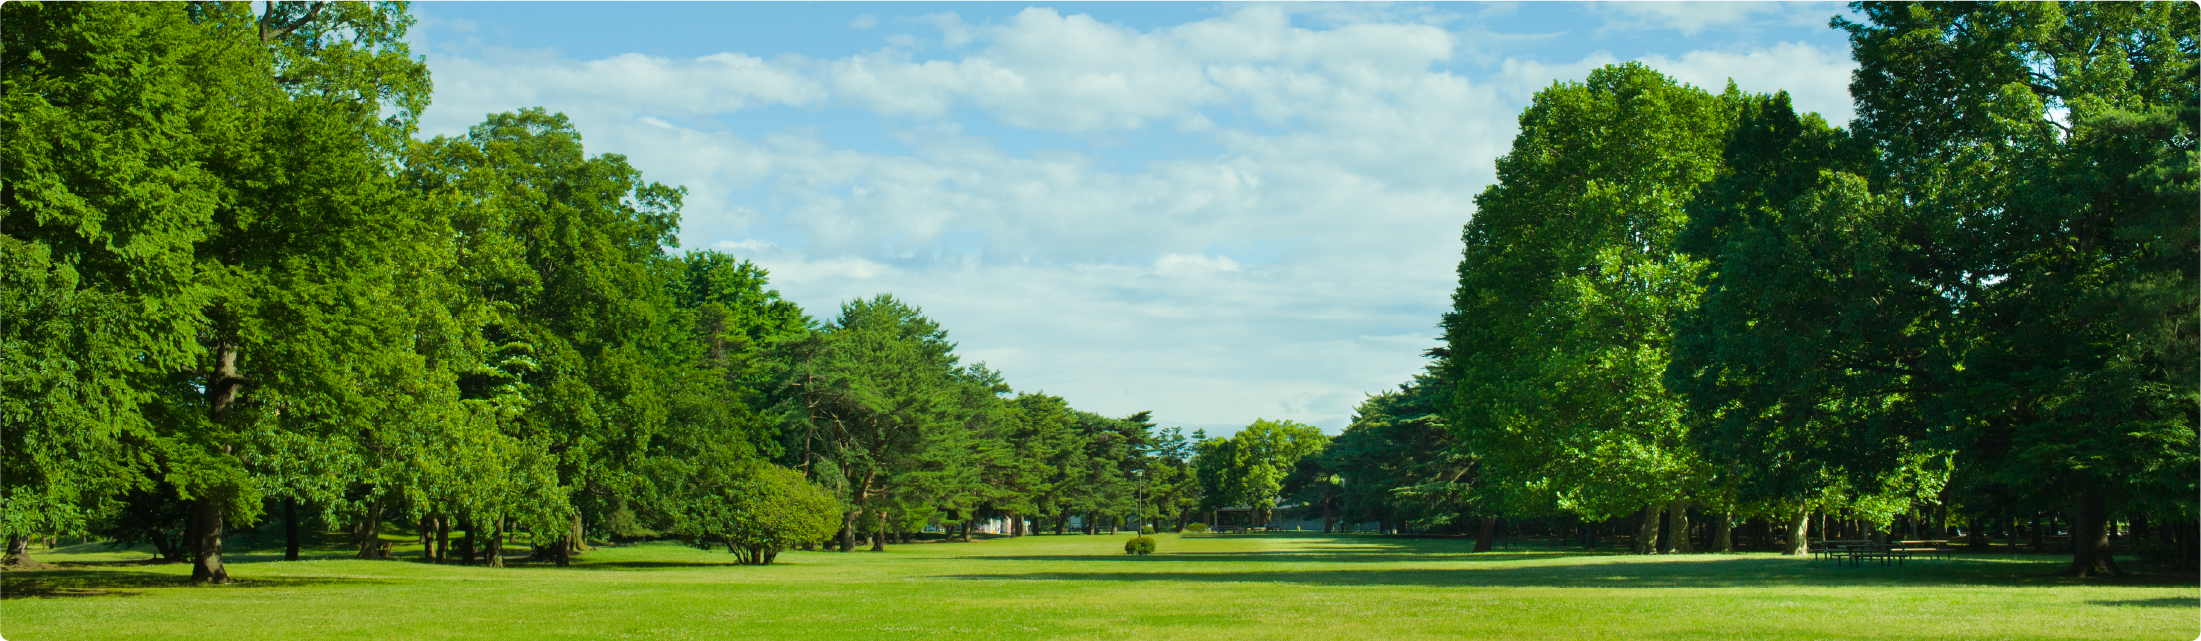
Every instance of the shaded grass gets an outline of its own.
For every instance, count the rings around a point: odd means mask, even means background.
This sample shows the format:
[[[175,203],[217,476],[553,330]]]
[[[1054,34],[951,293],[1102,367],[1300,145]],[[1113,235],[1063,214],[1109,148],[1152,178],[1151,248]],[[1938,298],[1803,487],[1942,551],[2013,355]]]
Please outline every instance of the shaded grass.
[[[229,558],[238,586],[190,587],[187,564],[138,564],[147,554],[73,546],[38,555],[61,570],[6,573],[0,583],[0,634],[10,639],[368,638],[926,638],[950,635],[984,638],[1406,638],[2191,639],[2201,632],[2201,592],[2189,578],[2143,575],[2106,581],[2053,577],[2063,558],[1994,556],[1852,568],[1762,554],[1643,557],[1522,547],[1497,553],[1470,553],[1471,541],[1316,535],[1160,537],[1160,551],[1150,556],[1121,555],[1122,536],[1044,536],[963,544],[890,546],[888,553],[787,552],[772,567],[737,566],[729,554],[658,543],[599,548],[568,569],[535,563],[502,569],[427,564],[412,558],[361,562],[340,551],[319,551],[296,563],[255,549]],[[400,557],[417,556],[418,546],[400,547]]]

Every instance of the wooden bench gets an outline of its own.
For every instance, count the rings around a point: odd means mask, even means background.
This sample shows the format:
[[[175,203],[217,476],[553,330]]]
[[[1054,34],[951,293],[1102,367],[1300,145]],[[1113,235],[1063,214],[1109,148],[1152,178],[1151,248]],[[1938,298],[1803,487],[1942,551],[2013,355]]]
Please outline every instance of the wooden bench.
[[[1928,558],[1942,558],[1949,553],[1949,549],[1942,545],[1947,541],[1937,540],[1921,540],[1917,541],[1898,541],[1888,544],[1853,544],[1842,547],[1840,556],[1853,565],[1861,565],[1866,561],[1877,561],[1884,565],[1891,563],[1901,565],[1914,556],[1924,556]]]
[[[1905,540],[1894,542],[1895,551],[1905,555],[1922,555],[1936,559],[1948,558],[1952,551],[1947,540]]]
[[[1822,560],[1832,561],[1843,560],[1848,558],[1845,548],[1855,545],[1869,545],[1873,543],[1868,540],[1831,540],[1829,541],[1819,541],[1809,548],[1815,561]]]

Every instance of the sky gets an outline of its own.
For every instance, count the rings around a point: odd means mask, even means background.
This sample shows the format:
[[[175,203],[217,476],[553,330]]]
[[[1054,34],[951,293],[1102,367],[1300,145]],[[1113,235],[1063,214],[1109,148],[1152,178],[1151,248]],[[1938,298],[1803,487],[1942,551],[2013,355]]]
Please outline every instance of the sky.
[[[1461,233],[1536,91],[1630,59],[1707,90],[1789,91],[1798,107],[1843,124],[1853,115],[1845,86],[1855,65],[1830,19],[1847,11],[1836,3],[1443,3],[1439,4],[420,2],[409,41],[434,74],[434,103],[422,116],[422,136],[460,135],[488,114],[538,106],[570,117],[591,153],[622,154],[649,180],[687,187],[680,250],[722,250],[769,269],[772,286],[824,322],[845,302],[889,292],[943,324],[965,362],[984,362],[1020,391],[1061,395],[1077,408],[1117,417],[1152,410],[1156,423],[1224,436],[1257,419],[1300,421],[1338,434],[1369,394],[1397,388],[1425,366],[1455,285]]]

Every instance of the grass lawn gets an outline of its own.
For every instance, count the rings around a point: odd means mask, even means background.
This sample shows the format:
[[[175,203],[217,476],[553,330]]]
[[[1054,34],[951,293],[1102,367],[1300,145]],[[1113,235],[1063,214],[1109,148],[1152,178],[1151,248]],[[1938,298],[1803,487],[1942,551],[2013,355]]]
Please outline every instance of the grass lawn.
[[[1425,638],[2192,639],[2201,634],[2201,592],[2191,580],[2142,575],[2110,580],[2072,581],[2051,576],[2068,558],[2000,555],[1884,567],[1836,567],[1766,554],[1638,557],[1524,549],[1469,555],[1470,542],[1288,534],[1181,538],[1163,533],[1155,556],[1125,556],[1121,536],[1050,536],[894,546],[884,553],[785,552],[774,567],[733,566],[730,555],[662,543],[599,548],[566,570],[537,564],[502,569],[346,559],[334,551],[293,563],[263,549],[228,557],[235,586],[190,587],[187,564],[135,565],[148,554],[83,545],[33,555],[61,570],[8,572],[0,608],[0,635],[15,641],[50,639],[777,638],[960,638],[1295,639]]]

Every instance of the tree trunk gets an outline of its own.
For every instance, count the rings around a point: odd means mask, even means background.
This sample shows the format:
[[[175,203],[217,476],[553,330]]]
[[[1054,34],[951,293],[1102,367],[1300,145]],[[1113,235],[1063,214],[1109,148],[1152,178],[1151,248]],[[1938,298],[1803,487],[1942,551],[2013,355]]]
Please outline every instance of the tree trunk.
[[[28,544],[30,537],[22,535],[15,535],[8,538],[4,564],[12,569],[21,570],[29,570],[48,569],[47,565],[33,560],[28,551]]]
[[[1596,523],[1585,522],[1582,524],[1583,532],[1583,539],[1586,550],[1596,550],[1598,536],[1597,531],[1600,525]]]
[[[852,552],[855,545],[855,538],[854,526],[859,512],[846,510],[843,514],[843,527],[840,533],[838,552]]]
[[[509,528],[504,517],[498,516],[491,519],[492,527],[486,540],[485,553],[486,564],[488,567],[499,568],[506,567],[503,558],[504,547],[503,543]],[[468,537],[472,536],[471,530]]]
[[[1656,503],[1647,505],[1639,511],[1639,521],[1632,551],[1637,554],[1651,554],[1656,552],[1658,548],[1658,531],[1660,511]]]
[[[193,583],[228,584],[230,580],[222,561],[222,539],[224,532],[224,508],[234,489],[228,487],[200,488],[199,496],[192,504],[185,534],[185,545],[191,552],[193,559]],[[236,367],[238,352],[233,344],[217,343],[214,350],[215,364],[213,375],[209,377],[205,391],[210,422],[218,426],[227,422],[228,415],[245,381]]]
[[[2173,538],[2178,555],[2173,565],[2174,570],[2191,573],[2201,568],[2201,522],[2188,518],[2181,518],[2168,523],[2160,524],[2160,528]]]
[[[1810,553],[1808,534],[1811,512],[1808,505],[1799,506],[1794,516],[1790,519],[1787,545],[1782,553],[1786,555],[1804,555]]]
[[[381,559],[379,529],[385,501],[381,496],[377,496],[368,505],[354,527],[354,538],[357,549],[357,559]]]
[[[1696,552],[1690,539],[1689,522],[1687,511],[1690,502],[1684,499],[1674,499],[1669,503],[1667,519],[1668,525],[1666,538],[1669,542],[1671,554],[1690,554]]]
[[[1480,525],[1478,538],[1472,552],[1489,552],[1493,547],[1498,517],[1491,516],[1485,516]]]
[[[285,499],[285,536],[286,540],[285,553],[285,561],[298,561],[301,541],[299,520],[297,512],[297,501],[294,497]]]
[[[553,557],[556,567],[570,567],[570,561],[572,544],[570,540],[570,532],[559,537],[553,547]]]
[[[473,565],[476,559],[476,534],[479,527],[471,517],[466,520],[460,522],[460,526],[464,528],[465,535],[461,538],[459,546],[462,565]]]
[[[1733,539],[1733,507],[1724,507],[1718,515],[1712,518],[1712,552],[1726,554],[1735,552],[1735,545]],[[1727,503],[1732,506],[1732,497]]]
[[[225,584],[231,582],[222,561],[223,506],[226,492],[219,491],[202,495],[192,503],[186,538],[186,542],[194,563],[192,578],[194,583]]]
[[[2109,520],[2105,498],[2098,491],[2081,491],[2071,523],[2071,535],[2073,543],[2073,561],[2063,575],[2081,578],[2096,575],[2116,576],[2124,574],[2114,560],[2109,540]]]
[[[1967,536],[1969,550],[1975,552],[1985,552],[1989,550],[1990,541],[1989,537],[1988,526],[1992,519],[1983,515],[1975,515],[1968,521]]]
[[[436,531],[436,552],[434,559],[437,564],[445,563],[449,557],[449,541],[450,523],[447,516],[439,514],[435,517]]]
[[[2046,545],[2043,530],[2042,516],[2037,511],[2033,516],[2028,529],[2029,537],[2028,545],[2037,551],[2045,550]]]

